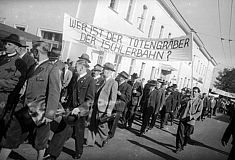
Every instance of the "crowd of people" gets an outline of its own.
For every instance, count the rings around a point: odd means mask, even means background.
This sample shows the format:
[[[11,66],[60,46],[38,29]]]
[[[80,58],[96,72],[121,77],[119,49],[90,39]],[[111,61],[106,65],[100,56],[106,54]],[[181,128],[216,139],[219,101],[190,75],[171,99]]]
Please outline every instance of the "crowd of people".
[[[0,118],[1,124],[0,145],[1,149],[0,156],[0,160],[6,160],[12,149],[18,148],[20,144],[27,142],[31,144],[37,151],[37,159],[57,159],[59,156],[66,141],[72,136],[75,140],[75,150],[74,159],[79,159],[82,155],[84,146],[94,147],[96,142],[100,147],[104,147],[115,135],[116,129],[119,123],[126,129],[132,128],[134,120],[140,115],[142,123],[138,136],[142,136],[154,127],[157,119],[160,119],[160,128],[164,128],[169,122],[172,126],[174,119],[179,119],[179,122],[176,139],[176,153],[180,152],[188,142],[193,131],[196,120],[202,120],[215,114],[220,102],[213,97],[208,97],[206,93],[201,94],[199,87],[193,87],[192,90],[185,88],[179,91],[176,84],[170,85],[166,82],[160,79],[156,80],[148,80],[144,86],[143,81],[136,72],[130,76],[127,72],[123,71],[113,78],[115,68],[114,64],[108,62],[103,65],[97,63],[92,70],[89,69],[91,61],[88,54],[84,53],[74,63],[68,59],[65,63],[60,60],[60,51],[56,48],[49,49],[49,45],[43,41],[38,41],[33,44],[33,48],[27,52],[25,41],[20,41],[19,36],[15,34],[11,35],[1,40],[4,44],[3,48],[0,52]],[[53,135],[48,143],[51,130]]]

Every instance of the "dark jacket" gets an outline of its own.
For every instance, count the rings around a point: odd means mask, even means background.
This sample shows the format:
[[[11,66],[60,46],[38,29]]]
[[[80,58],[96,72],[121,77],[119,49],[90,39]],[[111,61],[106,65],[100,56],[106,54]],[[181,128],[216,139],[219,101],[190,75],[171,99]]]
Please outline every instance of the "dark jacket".
[[[15,56],[9,57],[6,55],[2,56],[1,60],[0,61],[0,104],[2,105],[0,108],[0,115],[2,111],[2,110],[7,103],[9,107],[10,105],[14,103],[18,103],[15,101],[18,97],[17,98],[18,94],[24,83],[25,82],[26,74],[27,67],[24,61],[16,54]]]
[[[149,96],[147,102],[147,107],[153,107],[153,112],[155,110],[157,105],[157,101],[156,96],[157,98],[158,91],[159,90],[155,89],[149,93]]]
[[[105,79],[101,76],[98,78],[93,80],[95,80],[96,87],[95,92],[97,93],[98,90],[101,89],[101,86],[102,88],[105,82]]]
[[[170,95],[166,96],[165,103],[165,110],[164,108],[165,113],[169,113],[173,111],[173,96],[171,92]]]
[[[73,76],[75,77],[71,80],[73,81],[71,86],[69,87],[72,87],[72,94],[68,95],[68,106],[71,111],[73,108],[80,107],[88,108],[88,110],[93,103],[95,95],[95,82],[92,76],[88,74],[86,74],[86,75],[78,80],[77,81],[77,76]]]
[[[227,144],[229,140],[232,135],[233,140],[232,138],[232,144],[234,145],[235,144],[234,140],[235,134],[235,117],[233,114],[233,117],[225,131],[222,138],[222,141],[225,141]]]
[[[150,88],[149,90],[150,87],[148,83],[144,86],[143,92],[142,99],[141,97],[140,105],[142,109],[145,108],[146,102],[148,100],[149,94]]]
[[[142,84],[139,82],[135,82],[134,84],[129,82],[128,84],[133,84],[132,89],[131,104],[131,105],[135,106],[136,104],[137,106],[140,100],[140,98],[143,92]],[[136,93],[133,93],[134,90],[136,90]]]
[[[130,85],[126,82],[122,83],[122,84],[118,86],[118,91],[122,92],[121,93],[121,95],[117,95],[117,98],[116,103],[114,109],[114,110],[123,111],[130,100],[131,98],[131,93],[132,89]]]
[[[27,67],[27,71],[28,71],[33,67],[36,62],[34,58],[33,57],[28,54],[30,53],[25,53],[23,57],[22,56],[22,60],[26,63]]]
[[[177,109],[175,108],[179,108],[181,100],[181,98],[179,97],[181,97],[179,92],[178,91],[174,91],[172,92],[173,100],[173,104],[172,108],[173,112]]]
[[[54,120],[57,109],[61,107],[59,104],[60,93],[61,89],[61,81],[60,77],[61,75],[60,70],[56,64],[54,64],[48,60],[40,64],[35,70],[34,66],[29,74],[29,77],[26,90],[25,93],[25,104],[31,103],[32,102],[43,97],[45,97],[46,101],[46,108],[45,117],[52,119]]]

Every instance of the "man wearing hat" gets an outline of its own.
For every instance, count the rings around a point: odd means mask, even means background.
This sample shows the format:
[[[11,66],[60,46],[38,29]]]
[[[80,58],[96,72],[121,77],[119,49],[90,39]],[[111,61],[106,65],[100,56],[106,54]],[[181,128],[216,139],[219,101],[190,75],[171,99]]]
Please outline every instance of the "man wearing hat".
[[[99,119],[105,116],[110,117],[111,115],[116,102],[117,96],[118,87],[118,83],[112,77],[113,72],[115,71],[114,67],[115,66],[111,63],[108,62],[104,64],[103,69],[103,75],[105,79],[105,83],[101,89],[97,92],[94,104],[93,111],[96,114],[94,115],[98,114]],[[90,125],[98,125],[96,128],[95,132],[96,136],[96,139],[101,146],[102,147],[107,143],[108,133],[108,123],[106,122],[102,123],[98,123],[92,124]]]
[[[67,62],[64,62],[64,68],[62,70],[62,86],[61,97],[61,101],[62,103],[66,102],[67,98],[66,100],[68,91],[68,86],[71,80],[73,75],[72,71],[69,70],[69,66]]]
[[[132,124],[134,120],[135,115],[140,99],[141,96],[143,92],[143,87],[141,83],[140,79],[138,79],[138,77],[137,73],[135,73],[131,76],[131,80],[127,82],[132,86],[132,91],[131,100],[127,107],[126,112],[127,110],[126,115],[125,113],[123,117],[124,119],[124,123],[125,127],[127,127],[131,128]]]
[[[113,114],[115,114],[115,119],[109,122],[109,127],[110,129],[108,139],[110,139],[114,137],[115,132],[120,116],[121,118],[122,113],[125,109],[127,104],[129,103],[131,96],[132,87],[126,82],[129,76],[125,71],[120,72],[116,78],[117,83],[118,81],[118,85],[117,98],[116,103],[113,110]]]
[[[180,93],[177,88],[177,84],[173,84],[172,87],[173,92],[172,90],[173,101],[172,112],[170,112],[171,122],[171,126],[173,123],[173,121],[177,113],[179,108],[180,108],[181,98]]]
[[[158,83],[156,87],[157,91],[158,89],[157,93],[156,102],[157,103],[151,119],[151,122],[149,127],[150,131],[155,125],[156,121],[159,111],[161,111],[163,107],[165,101],[165,97],[166,83],[163,81],[158,81]]]
[[[85,53],[83,53],[79,58],[78,56],[79,60],[84,60],[88,63],[92,63],[91,62],[89,58],[89,55]],[[88,67],[87,69],[87,73],[90,74],[91,74],[91,71]]]
[[[79,60],[84,60],[88,63],[92,63],[91,62],[89,59],[89,55],[85,53],[83,53],[79,58],[78,56]]]
[[[86,136],[87,135],[86,139],[87,137],[86,145],[91,147],[95,145],[95,129],[97,126],[92,124],[96,124],[96,112],[93,112],[93,108],[96,107],[93,105],[91,109],[87,120],[88,124],[88,129],[87,134],[85,131]],[[101,73],[103,69],[103,68],[100,64],[96,64],[92,70],[92,74],[91,74],[95,81],[96,85],[95,94],[97,95],[100,90],[104,85],[105,81],[105,79]],[[91,124],[93,125],[90,125]]]
[[[9,119],[5,119],[8,111],[12,111],[17,103],[19,98],[19,93],[24,83],[26,76],[26,72],[27,66],[24,61],[20,58],[18,53],[17,52],[17,51],[21,45],[19,36],[15,34],[12,34],[2,40],[4,43],[5,50],[3,55],[1,55],[0,62],[0,116],[1,122],[4,122],[5,125],[7,125],[9,121]],[[3,132],[5,132],[4,126],[2,123],[1,127],[1,129],[0,140],[1,140]]]
[[[157,92],[158,92],[156,88],[158,82],[156,80],[152,80],[148,82],[149,87],[149,91],[145,98],[146,98],[146,99],[143,109],[143,113],[142,120],[143,120],[139,135],[140,136],[142,136],[146,131],[147,126],[149,126],[150,117],[151,117],[156,107],[157,103],[156,96],[157,96]]]
[[[34,58],[31,56],[30,55],[28,51],[27,53],[27,49],[28,45],[27,47],[26,42],[25,40],[21,40],[21,45],[18,50],[19,55],[20,53],[20,58],[24,59],[23,60],[27,65],[27,72],[34,66],[36,62]]]
[[[12,149],[16,149],[19,145],[23,143],[28,136],[29,133],[34,133],[33,138],[33,146],[37,151],[37,159],[42,160],[44,153],[48,140],[50,133],[50,127],[49,122],[56,120],[56,113],[63,109],[59,106],[59,102],[61,87],[60,89],[61,82],[59,78],[59,71],[55,64],[51,63],[48,59],[47,54],[49,50],[49,45],[44,42],[39,42],[35,48],[37,49],[39,56],[39,63],[33,67],[29,74],[30,74],[28,81],[27,86],[25,93],[25,97],[23,106],[28,106],[36,101],[41,100],[43,105],[35,105],[31,107],[31,111],[29,117],[28,121],[24,121],[20,117],[27,118],[22,115],[16,114],[12,117],[11,123],[7,131],[6,136],[2,139],[1,143],[2,151],[1,149],[0,159],[3,160],[7,158],[11,150]],[[25,124],[30,122],[30,127],[26,127]],[[26,109],[23,107],[21,111]],[[16,113],[21,113],[20,111]]]
[[[66,120],[66,116],[64,120],[68,123],[65,128],[59,132],[54,133],[53,137],[50,143],[50,145],[47,151],[50,156],[50,159],[56,159],[60,154],[63,148],[63,146],[66,141],[72,134],[74,131],[75,145],[75,152],[74,159],[78,159],[82,156],[83,150],[84,139],[85,121],[85,117],[89,114],[89,110],[93,103],[95,96],[95,82],[91,75],[87,73],[87,70],[89,66],[87,61],[83,59],[79,59],[76,63],[76,67],[78,75],[79,75],[77,79],[73,78],[71,87],[73,90],[72,94],[68,95],[67,107],[71,112],[71,113],[67,118],[74,117],[74,120],[72,122],[68,121],[69,119]],[[60,123],[64,123],[63,121]]]
[[[100,64],[96,64],[92,70],[91,72],[93,73],[91,74],[94,79],[96,83],[96,93],[98,91],[100,87],[104,84],[105,80],[103,76],[101,75],[103,68]]]

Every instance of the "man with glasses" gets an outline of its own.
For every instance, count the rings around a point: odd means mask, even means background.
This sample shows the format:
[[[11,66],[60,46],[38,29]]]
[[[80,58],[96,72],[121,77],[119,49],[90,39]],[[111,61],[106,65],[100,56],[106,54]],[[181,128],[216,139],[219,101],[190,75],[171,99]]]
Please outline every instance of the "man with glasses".
[[[197,87],[193,87],[193,93],[191,99],[189,100],[185,109],[180,116],[180,120],[179,125],[177,130],[176,141],[176,151],[174,152],[178,153],[183,150],[187,143],[190,138],[190,136],[192,133],[194,129],[195,122],[198,117],[200,117],[203,107],[203,103],[201,99],[200,98],[200,89]]]

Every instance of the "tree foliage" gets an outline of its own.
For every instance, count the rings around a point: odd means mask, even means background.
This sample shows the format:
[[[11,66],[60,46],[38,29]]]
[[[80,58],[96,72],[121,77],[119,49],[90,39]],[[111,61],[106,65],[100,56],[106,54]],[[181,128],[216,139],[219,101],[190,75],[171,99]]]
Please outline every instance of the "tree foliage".
[[[226,68],[222,71],[218,73],[220,74],[216,77],[215,87],[219,89],[223,90],[227,92],[235,93],[235,68],[231,69]]]

